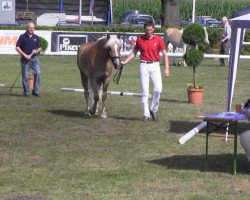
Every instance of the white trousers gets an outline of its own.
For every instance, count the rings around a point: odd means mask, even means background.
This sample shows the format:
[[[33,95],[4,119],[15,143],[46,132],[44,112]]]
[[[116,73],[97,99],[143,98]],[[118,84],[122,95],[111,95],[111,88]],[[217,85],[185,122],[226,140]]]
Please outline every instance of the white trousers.
[[[249,162],[250,162],[250,130],[243,132],[240,136],[240,141],[242,145],[247,157]]]
[[[149,106],[148,102],[149,94],[149,80],[151,79],[153,83],[153,85],[154,91],[150,108],[153,112],[157,112],[159,107],[160,96],[162,89],[162,81],[160,67],[159,62],[154,62],[156,63],[148,64],[144,63],[140,63],[140,75],[141,85],[142,103],[143,115],[147,117],[150,117]]]

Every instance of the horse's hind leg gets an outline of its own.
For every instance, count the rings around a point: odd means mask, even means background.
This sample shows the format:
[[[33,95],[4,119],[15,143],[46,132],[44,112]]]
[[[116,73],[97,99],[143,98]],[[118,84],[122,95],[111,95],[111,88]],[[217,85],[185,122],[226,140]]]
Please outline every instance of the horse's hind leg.
[[[110,77],[108,77],[103,84],[103,88],[102,99],[102,112],[101,117],[103,118],[107,118],[106,105],[107,95],[107,91],[110,80]]]
[[[97,107],[97,104],[99,100],[99,96],[100,84],[98,84],[96,80],[90,80],[90,83],[93,91],[94,97],[94,103],[90,110],[89,109],[89,113],[92,115],[95,115]]]
[[[176,59],[177,58],[173,57],[173,66],[177,66],[179,64],[177,63],[176,65]],[[173,53],[177,52],[176,51],[176,46],[173,45]]]
[[[81,78],[83,89],[84,87],[84,93],[85,101],[86,105],[85,114],[89,114],[89,92],[88,87],[89,89],[89,83],[88,78],[81,70],[80,72]]]

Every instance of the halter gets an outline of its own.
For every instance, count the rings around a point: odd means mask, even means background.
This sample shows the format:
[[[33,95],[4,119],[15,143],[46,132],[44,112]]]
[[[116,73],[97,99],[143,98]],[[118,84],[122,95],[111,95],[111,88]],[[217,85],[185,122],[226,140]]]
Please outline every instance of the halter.
[[[113,78],[113,82],[117,82],[115,83],[118,84],[120,79],[123,67],[123,65],[121,65],[121,56],[111,56],[112,54],[110,52],[111,48],[109,46],[108,54],[109,52],[109,56],[113,64],[115,69],[119,69],[118,70],[114,76]],[[118,49],[119,48],[119,44],[116,42],[114,42],[118,45]],[[118,51],[117,53],[119,54]]]
[[[120,62],[121,60],[121,56],[113,56],[115,57],[111,57],[112,63],[114,64],[114,68],[116,69],[120,69],[116,66],[118,66],[117,62],[121,63]]]
[[[112,49],[110,47],[109,51],[109,55],[113,64],[114,64],[114,67],[116,70],[118,65],[119,67],[121,60],[121,56],[111,56],[110,50]],[[116,44],[119,46],[117,43]]]

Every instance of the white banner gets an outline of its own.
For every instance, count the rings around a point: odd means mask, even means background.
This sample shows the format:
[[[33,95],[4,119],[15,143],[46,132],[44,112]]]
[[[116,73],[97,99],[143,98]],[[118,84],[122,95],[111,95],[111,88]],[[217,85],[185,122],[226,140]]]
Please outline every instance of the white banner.
[[[15,49],[16,43],[20,35],[24,33],[26,31],[24,30],[1,30],[0,33],[0,54],[18,54]],[[51,31],[35,31],[35,34],[44,38],[48,41],[48,48],[46,52],[50,52],[51,46]]]

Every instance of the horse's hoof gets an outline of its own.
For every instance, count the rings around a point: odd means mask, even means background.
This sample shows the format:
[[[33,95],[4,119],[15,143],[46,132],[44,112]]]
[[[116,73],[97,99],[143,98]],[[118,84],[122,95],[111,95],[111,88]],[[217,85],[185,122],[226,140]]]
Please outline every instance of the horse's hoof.
[[[95,112],[94,112],[90,110],[88,112],[89,116],[93,117],[94,115],[95,117]]]
[[[103,113],[102,115],[101,113],[101,118],[107,118],[107,113]]]

